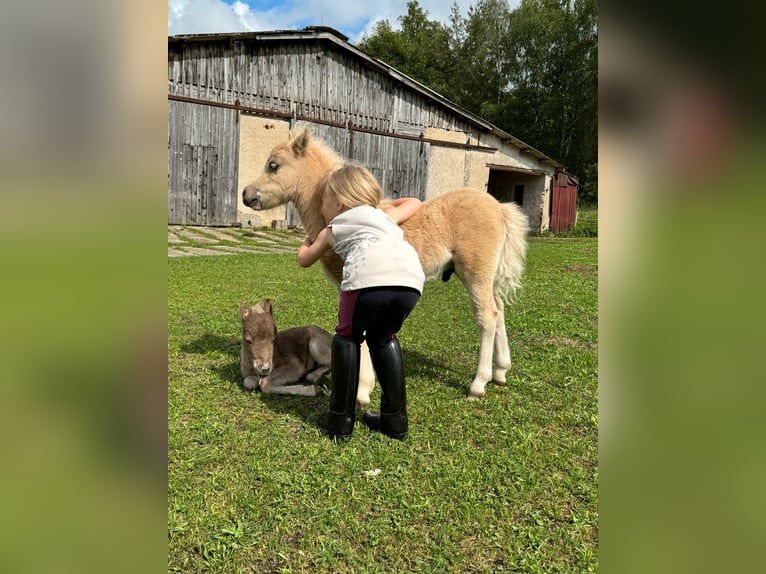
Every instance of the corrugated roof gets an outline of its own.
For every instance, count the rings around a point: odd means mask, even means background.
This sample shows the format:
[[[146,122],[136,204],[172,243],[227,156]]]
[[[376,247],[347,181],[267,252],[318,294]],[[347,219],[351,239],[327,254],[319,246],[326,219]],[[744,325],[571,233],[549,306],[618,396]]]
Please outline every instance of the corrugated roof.
[[[371,56],[348,42],[348,37],[333,28],[322,26],[311,26],[298,30],[283,30],[225,33],[189,34],[169,36],[167,43],[215,41],[296,41],[315,40],[328,41],[364,60],[370,65],[389,77],[406,85],[412,89],[437,102],[476,125],[517,147],[522,151],[558,169],[565,168],[562,164],[538,150],[469,111],[452,102],[441,95],[382,61]]]

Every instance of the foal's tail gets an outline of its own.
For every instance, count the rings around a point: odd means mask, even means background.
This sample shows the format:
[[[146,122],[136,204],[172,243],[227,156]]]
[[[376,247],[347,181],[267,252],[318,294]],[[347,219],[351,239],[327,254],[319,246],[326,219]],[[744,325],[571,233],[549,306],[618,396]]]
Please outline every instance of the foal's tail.
[[[529,228],[528,218],[518,205],[511,203],[502,203],[502,207],[506,232],[499,263],[494,282],[494,293],[505,301],[510,302],[514,299],[517,291],[521,286],[521,278],[525,265],[527,246],[527,236]]]

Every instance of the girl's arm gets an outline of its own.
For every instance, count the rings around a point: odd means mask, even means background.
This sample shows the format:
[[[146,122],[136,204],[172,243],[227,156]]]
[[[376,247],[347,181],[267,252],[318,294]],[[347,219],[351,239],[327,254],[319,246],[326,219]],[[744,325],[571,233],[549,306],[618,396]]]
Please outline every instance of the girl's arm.
[[[388,202],[380,208],[399,225],[414,215],[420,208],[422,203],[419,199],[412,197],[404,197]]]
[[[326,226],[317,236],[313,243],[308,237],[299,248],[297,256],[298,262],[301,267],[308,267],[320,259],[325,252],[334,246],[334,238],[330,228]]]

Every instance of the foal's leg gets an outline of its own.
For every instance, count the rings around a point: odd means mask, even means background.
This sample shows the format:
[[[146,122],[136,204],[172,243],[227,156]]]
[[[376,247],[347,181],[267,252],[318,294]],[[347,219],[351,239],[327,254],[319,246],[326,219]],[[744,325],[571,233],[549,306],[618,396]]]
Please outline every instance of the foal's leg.
[[[476,374],[469,389],[468,399],[472,400],[483,398],[485,394],[485,387],[492,375],[492,360],[498,314],[498,310],[492,290],[492,278],[473,277],[464,279],[463,281],[471,300],[474,312],[474,316],[480,331],[480,349],[478,365]]]
[[[359,384],[357,394],[357,406],[362,409],[366,408],[370,401],[370,394],[374,387],[374,372],[368,348],[366,342],[363,342],[360,351],[360,365]]]
[[[495,301],[497,308],[497,317],[494,344],[494,367],[492,381],[495,384],[504,385],[506,381],[506,374],[511,365],[511,359],[506,328],[504,310],[505,305],[501,297],[495,296]]]
[[[313,337],[309,343],[309,351],[312,358],[318,366],[312,371],[306,375],[306,379],[312,383],[316,383],[325,374],[331,371],[331,337]]]
[[[252,375],[250,375],[244,378],[243,385],[244,387],[250,390],[258,389],[260,386],[260,377]]]
[[[274,394],[300,396],[315,397],[319,396],[321,394],[321,390],[316,385],[305,385],[301,384],[297,385],[292,385],[276,386],[268,384],[268,378],[261,380],[261,389],[264,394]]]
[[[317,385],[289,384],[285,383],[294,383],[298,381],[303,374],[304,368],[300,361],[290,361],[273,370],[268,376],[261,379],[260,384],[261,391],[267,394],[278,394],[317,397],[321,392]]]
[[[312,383],[316,384],[321,378],[324,375],[330,371],[330,366],[321,365],[316,368],[310,372],[306,376],[306,380]]]

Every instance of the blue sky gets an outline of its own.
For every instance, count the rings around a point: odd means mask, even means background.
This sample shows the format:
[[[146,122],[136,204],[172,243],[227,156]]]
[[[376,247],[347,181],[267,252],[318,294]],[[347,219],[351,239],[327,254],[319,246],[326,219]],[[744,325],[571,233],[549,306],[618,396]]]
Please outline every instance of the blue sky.
[[[387,19],[394,28],[398,28],[398,17],[406,13],[408,0],[379,0],[372,2],[361,0],[188,0],[168,0],[168,35],[199,33],[233,32],[297,29],[312,25],[320,25],[332,27],[347,35],[351,43],[357,43],[364,32],[369,32],[377,21]],[[419,0],[420,6],[427,12],[430,19],[448,23],[452,0]],[[476,0],[457,0],[460,12],[465,17],[469,7],[476,4]],[[512,8],[519,4],[518,0],[508,0]]]

